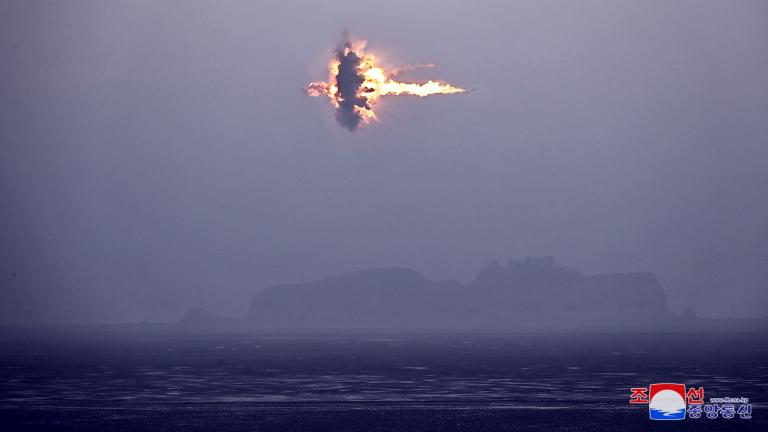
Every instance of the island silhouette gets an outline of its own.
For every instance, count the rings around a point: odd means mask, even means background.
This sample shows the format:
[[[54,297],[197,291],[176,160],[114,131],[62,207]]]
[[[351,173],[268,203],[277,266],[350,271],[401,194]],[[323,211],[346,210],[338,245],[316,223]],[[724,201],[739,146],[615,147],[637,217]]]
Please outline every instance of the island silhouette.
[[[493,262],[486,264],[469,283],[430,280],[415,270],[397,267],[365,270],[331,276],[317,281],[267,287],[254,295],[244,321],[250,327],[266,330],[367,330],[412,329],[431,330],[516,329],[553,329],[656,326],[673,317],[668,310],[664,289],[653,273],[616,273],[587,275],[575,270],[557,265],[553,257],[531,257],[521,260],[509,260],[505,263]]]

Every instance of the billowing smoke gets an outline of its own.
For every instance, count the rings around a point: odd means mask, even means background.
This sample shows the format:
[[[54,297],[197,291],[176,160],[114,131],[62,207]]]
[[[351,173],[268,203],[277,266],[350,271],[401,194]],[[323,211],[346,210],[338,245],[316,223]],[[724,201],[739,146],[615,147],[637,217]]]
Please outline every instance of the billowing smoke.
[[[338,62],[338,72],[336,76],[339,104],[335,112],[337,123],[353,132],[363,119],[360,109],[371,110],[372,108],[368,101],[360,91],[361,87],[365,81],[365,77],[361,72],[359,67],[362,60],[353,49],[352,43],[348,39],[345,33],[345,41],[336,51],[336,58]],[[354,107],[361,107],[357,109]]]
[[[364,49],[366,45],[366,41],[352,41],[347,33],[345,32],[343,41],[337,49],[333,58],[329,64],[329,78],[327,82],[312,82],[304,91],[311,96],[328,96],[336,110],[336,119],[339,124],[351,131],[355,131],[359,125],[377,119],[373,107],[380,96],[387,95],[411,95],[420,97],[437,94],[449,94],[466,92],[465,90],[440,81],[431,80],[424,83],[403,83],[395,80],[398,74],[418,68],[426,68],[435,66],[430,64],[407,66],[389,70],[377,65],[375,56],[366,53]]]

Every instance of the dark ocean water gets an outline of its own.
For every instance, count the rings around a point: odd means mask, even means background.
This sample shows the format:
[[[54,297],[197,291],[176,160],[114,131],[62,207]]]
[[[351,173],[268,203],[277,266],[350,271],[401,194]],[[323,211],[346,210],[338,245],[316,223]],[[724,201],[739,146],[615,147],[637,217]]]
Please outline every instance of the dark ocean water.
[[[5,334],[0,337],[0,430],[73,430],[168,430],[339,431],[535,430],[558,431],[625,430],[768,430],[768,413],[765,402],[768,389],[768,337],[760,333],[676,335],[559,334],[366,336],[305,336],[146,334],[95,331],[90,334],[59,333]],[[749,397],[753,403],[752,419],[688,419],[677,422],[649,421],[647,405],[629,405],[630,387],[644,387],[657,382],[675,382],[705,388],[705,397]]]

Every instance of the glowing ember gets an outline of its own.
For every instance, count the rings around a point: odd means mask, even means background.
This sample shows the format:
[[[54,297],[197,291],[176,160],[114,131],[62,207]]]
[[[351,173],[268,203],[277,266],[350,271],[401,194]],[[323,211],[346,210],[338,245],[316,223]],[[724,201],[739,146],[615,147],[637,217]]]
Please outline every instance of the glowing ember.
[[[374,105],[382,95],[411,95],[421,97],[438,94],[447,94],[462,93],[466,90],[441,81],[430,80],[425,83],[405,83],[395,80],[398,74],[418,68],[434,67],[430,64],[409,66],[388,70],[376,64],[376,57],[363,51],[367,41],[350,41],[345,33],[345,41],[336,51],[336,56],[329,62],[329,77],[327,82],[311,82],[304,91],[313,97],[327,96],[336,109],[336,116],[338,123],[353,132],[361,122],[366,123],[376,119]]]

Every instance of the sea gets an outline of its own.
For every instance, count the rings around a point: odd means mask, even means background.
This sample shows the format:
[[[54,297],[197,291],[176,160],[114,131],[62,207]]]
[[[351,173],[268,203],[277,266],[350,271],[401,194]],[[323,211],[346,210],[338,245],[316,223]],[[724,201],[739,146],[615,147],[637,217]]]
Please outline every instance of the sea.
[[[370,334],[316,335],[123,330],[91,328],[87,330],[3,331],[0,335],[0,431],[353,431],[539,431],[768,430],[768,334],[755,332],[678,334],[672,333],[572,333]],[[703,387],[705,402],[711,397],[749,398],[752,417],[687,418],[677,421],[651,421],[647,404],[630,404],[631,388],[646,388],[653,383],[682,383],[688,388]]]

